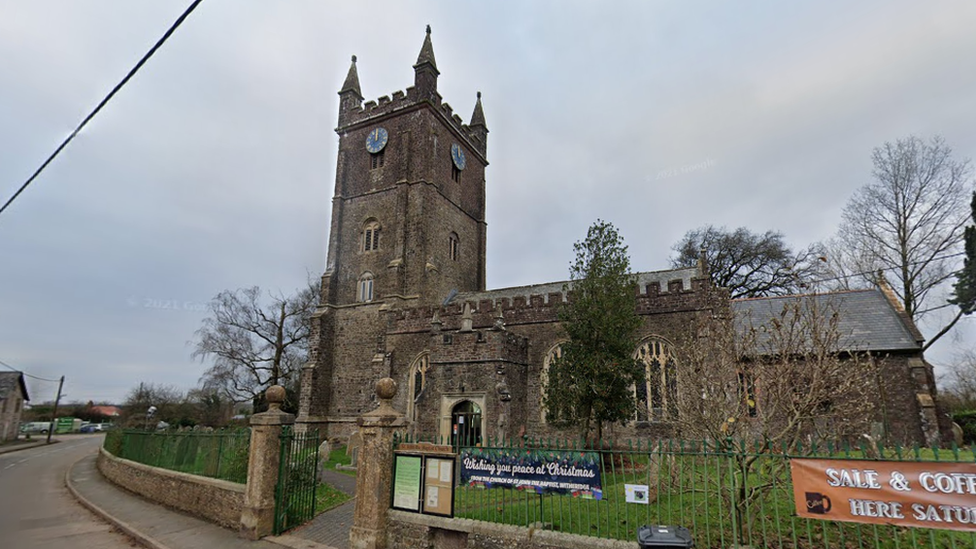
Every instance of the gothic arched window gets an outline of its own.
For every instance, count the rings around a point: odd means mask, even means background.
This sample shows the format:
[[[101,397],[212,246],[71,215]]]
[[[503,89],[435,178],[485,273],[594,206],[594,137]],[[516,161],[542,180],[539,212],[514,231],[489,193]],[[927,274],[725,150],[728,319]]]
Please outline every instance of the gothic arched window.
[[[661,421],[676,417],[676,398],[677,394],[675,364],[675,359],[670,345],[661,339],[651,338],[644,341],[635,353],[635,358],[641,361],[645,366],[645,382],[635,388],[637,403],[637,409],[636,420],[641,421]]]
[[[363,234],[362,249],[366,252],[376,250],[378,249],[380,226],[377,220],[369,220],[364,225]]]
[[[548,351],[545,357],[540,377],[540,401],[545,404],[546,390],[549,379],[549,373],[550,365],[562,356],[562,351],[561,344],[556,344]],[[554,417],[559,413],[550,413],[544,404],[540,406],[541,419],[543,423],[547,422],[550,417]]]
[[[367,271],[361,275],[359,279],[357,301],[362,302],[369,302],[373,300],[374,292],[374,283],[373,274]]]
[[[409,391],[408,389],[407,416],[411,421],[416,421],[416,404],[424,393],[427,386],[427,374],[430,369],[430,362],[429,353],[425,352],[416,358],[410,368],[408,381]]]

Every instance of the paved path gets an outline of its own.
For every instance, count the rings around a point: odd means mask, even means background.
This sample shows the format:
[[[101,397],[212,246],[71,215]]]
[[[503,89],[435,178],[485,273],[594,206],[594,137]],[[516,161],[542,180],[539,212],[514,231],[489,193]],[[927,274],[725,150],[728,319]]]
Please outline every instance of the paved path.
[[[353,499],[333,509],[319,515],[306,524],[287,533],[291,536],[341,549],[349,549],[349,535],[352,525],[355,500]],[[331,470],[322,470],[321,479],[346,494],[351,496],[355,494],[356,478]]]
[[[92,453],[100,444],[103,436],[97,435],[63,436],[57,444],[18,448],[0,455],[0,547],[7,549],[28,549],[32,548],[55,549],[128,549],[137,545],[110,524],[97,517],[77,503],[64,486],[65,472],[79,457]]]
[[[102,434],[65,437],[60,444],[18,450],[0,455],[0,546],[4,549],[54,549],[82,547],[86,549],[126,549],[140,545],[155,549],[221,549],[240,548],[263,549],[347,549],[354,500],[320,515],[310,523],[283,535],[252,542],[240,538],[236,532],[150,502],[107,481],[95,467],[97,451],[103,439]],[[322,474],[325,480],[347,494],[354,494],[355,478],[332,471]]]

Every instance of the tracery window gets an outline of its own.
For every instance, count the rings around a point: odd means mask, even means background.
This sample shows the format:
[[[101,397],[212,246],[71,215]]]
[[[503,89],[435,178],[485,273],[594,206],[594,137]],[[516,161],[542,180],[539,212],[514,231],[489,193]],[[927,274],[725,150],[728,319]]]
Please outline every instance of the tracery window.
[[[367,271],[361,275],[359,279],[357,301],[362,302],[369,302],[373,300],[373,295],[374,283],[373,274]]]
[[[635,358],[641,361],[645,366],[645,382],[635,387],[637,403],[636,421],[662,421],[676,417],[676,404],[677,388],[676,383],[675,360],[673,353],[669,344],[661,339],[651,338],[643,342],[635,353]]]
[[[369,220],[364,226],[362,248],[366,252],[376,250],[378,249],[380,226],[378,222],[374,220]]]

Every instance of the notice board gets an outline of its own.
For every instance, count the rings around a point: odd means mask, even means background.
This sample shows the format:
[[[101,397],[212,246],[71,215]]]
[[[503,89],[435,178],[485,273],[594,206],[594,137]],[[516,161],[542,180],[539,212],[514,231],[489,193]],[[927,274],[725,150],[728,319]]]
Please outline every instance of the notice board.
[[[432,514],[444,516],[453,516],[454,474],[454,458],[450,458],[427,456],[425,460],[426,470],[424,477],[424,492],[423,513]]]
[[[420,508],[420,501],[423,459],[421,456],[403,455],[395,455],[393,486],[393,497],[392,508],[397,509],[418,512]]]
[[[450,447],[428,444],[401,444],[395,453],[393,483],[392,508],[402,510],[449,517],[453,517],[453,508],[456,471],[455,472],[456,455],[450,452]]]

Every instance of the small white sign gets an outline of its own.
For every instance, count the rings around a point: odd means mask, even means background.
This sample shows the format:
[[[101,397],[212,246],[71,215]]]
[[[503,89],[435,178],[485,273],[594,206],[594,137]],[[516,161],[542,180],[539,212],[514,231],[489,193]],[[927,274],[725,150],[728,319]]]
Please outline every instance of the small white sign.
[[[649,504],[649,487],[646,485],[625,484],[625,494],[627,503]]]

